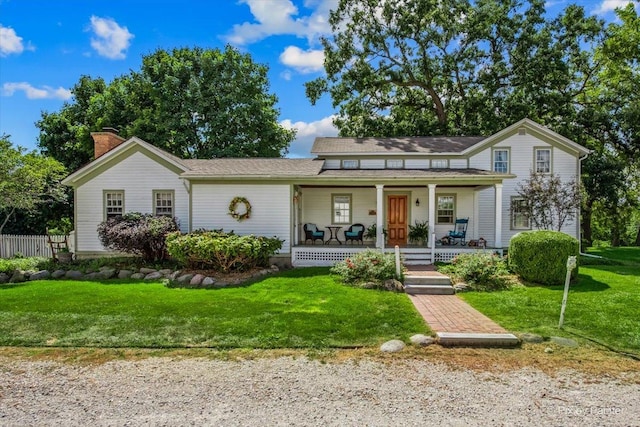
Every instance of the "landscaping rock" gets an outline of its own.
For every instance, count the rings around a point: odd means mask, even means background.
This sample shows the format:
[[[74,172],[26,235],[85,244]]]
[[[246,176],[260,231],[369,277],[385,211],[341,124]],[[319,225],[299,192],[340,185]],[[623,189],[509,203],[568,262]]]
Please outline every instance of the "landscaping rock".
[[[60,270],[55,270],[51,275],[52,278],[54,279],[58,279],[64,277],[66,273],[66,271],[64,270],[58,269]]]
[[[2,272],[1,274],[0,272],[0,284],[7,283],[9,281],[10,277],[6,273]]]
[[[195,276],[192,274],[183,274],[185,275],[181,275],[175,280],[179,283],[184,284],[190,283],[191,279]]]
[[[399,340],[392,340],[387,342],[386,342],[380,347],[380,351],[385,352],[393,353],[402,351],[405,347],[405,345],[403,341]]]
[[[277,265],[273,264],[272,266],[271,264],[270,270],[274,272],[279,272],[280,270],[280,269]]]
[[[145,275],[158,271],[155,269],[150,268],[146,268],[142,267],[144,268],[140,268],[139,272]]]
[[[378,287],[378,283],[374,282],[363,282],[358,286],[364,289],[375,289]]]
[[[70,270],[69,272],[68,270],[64,276],[65,277],[70,279],[77,280],[81,279],[84,277],[84,273],[81,272],[76,270]]]
[[[201,285],[204,286],[209,286],[213,285],[216,281],[216,279],[211,277],[206,277],[202,280]]]
[[[100,277],[104,279],[108,279],[113,278],[116,274],[116,270],[112,268],[101,268],[99,273]]]
[[[178,277],[182,276],[181,275],[181,271],[180,270],[176,270],[168,275],[167,278],[172,281],[176,281]]]
[[[157,271],[155,271],[148,274],[144,277],[144,280],[157,280],[163,278],[164,276],[161,272]]]
[[[398,292],[404,292],[404,285],[399,281],[395,279],[387,279],[389,280],[385,280],[383,284],[383,288],[386,290]]]
[[[11,283],[18,283],[25,282],[26,280],[26,272],[21,270],[15,270],[12,275],[9,281]]]
[[[194,286],[200,286],[205,277],[205,276],[201,274],[197,274],[193,276],[189,283]]]
[[[216,281],[213,285],[214,288],[224,288],[228,286],[228,283],[223,281]]]
[[[553,337],[550,337],[551,342],[564,347],[576,348],[580,345],[574,340],[568,338],[552,336]]]
[[[85,275],[83,278],[89,280],[98,280],[102,279],[101,273],[99,272],[93,272]]]
[[[433,344],[434,344],[435,341],[433,337],[428,336],[421,334],[417,334],[410,337],[410,340],[414,345],[419,346],[427,346]]]
[[[146,275],[144,273],[140,272],[141,273],[135,273],[130,276],[131,279],[144,279]]]
[[[162,269],[157,271],[163,275],[163,276],[168,278],[173,272],[171,269]]]
[[[117,277],[120,279],[126,279],[131,277],[133,273],[132,271],[128,270],[120,270]]]
[[[525,333],[520,336],[521,340],[526,343],[542,343],[545,339],[541,336],[536,334],[530,333]]]
[[[457,283],[453,285],[453,287],[456,293],[460,292],[464,292],[470,290],[470,287],[465,283]]]

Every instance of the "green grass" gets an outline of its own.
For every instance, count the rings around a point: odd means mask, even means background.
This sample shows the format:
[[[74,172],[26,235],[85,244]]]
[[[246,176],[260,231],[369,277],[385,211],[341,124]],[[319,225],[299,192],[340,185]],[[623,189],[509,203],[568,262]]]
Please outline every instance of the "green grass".
[[[588,255],[589,254],[600,256],[609,259],[620,261],[626,264],[635,265],[640,265],[640,247],[592,247],[587,250]]]
[[[633,262],[640,259],[640,248],[612,248],[606,252],[607,256],[623,261],[625,265],[597,265],[581,266],[577,283],[571,285],[565,314],[564,331],[557,329],[563,293],[563,286],[539,287],[534,286],[520,287],[505,291],[486,293],[466,293],[461,296],[473,306],[497,322],[510,331],[539,333],[544,336],[559,335],[577,335],[589,338],[621,350],[637,353],[640,349],[640,323],[638,314],[640,305],[640,263]]]
[[[31,346],[165,347],[266,348],[313,348],[371,346],[393,338],[407,339],[413,333],[428,333],[426,326],[405,295],[343,286],[328,274],[328,269],[313,268],[290,270],[244,287],[211,290],[167,288],[160,283],[110,281],[106,282],[74,281],[38,281],[0,286],[0,345]]]

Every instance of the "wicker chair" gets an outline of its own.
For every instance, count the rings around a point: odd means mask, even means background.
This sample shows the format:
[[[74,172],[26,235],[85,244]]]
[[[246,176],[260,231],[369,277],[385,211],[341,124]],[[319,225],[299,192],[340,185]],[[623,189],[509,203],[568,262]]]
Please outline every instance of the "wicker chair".
[[[308,223],[304,225],[305,239],[305,244],[310,239],[314,245],[315,241],[319,239],[324,243],[325,231],[321,230],[318,230],[316,224]]]
[[[350,226],[344,233],[345,239],[346,244],[349,240],[352,243],[359,241],[363,245],[363,235],[365,231],[365,225],[357,223]]]

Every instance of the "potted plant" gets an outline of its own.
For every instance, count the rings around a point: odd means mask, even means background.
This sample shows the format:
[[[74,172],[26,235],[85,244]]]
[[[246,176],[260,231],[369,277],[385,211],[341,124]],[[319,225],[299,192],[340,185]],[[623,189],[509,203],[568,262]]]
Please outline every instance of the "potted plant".
[[[70,252],[68,248],[64,247],[62,248],[61,248],[56,252],[56,256],[59,262],[62,263],[68,263],[72,261],[73,257],[73,252]]]
[[[367,228],[363,236],[365,239],[369,239],[375,241],[377,237],[377,226],[375,223],[368,227]],[[387,230],[383,228],[382,233],[385,237],[385,242],[386,240],[387,234]]]
[[[410,242],[414,242],[420,245],[425,245],[429,240],[429,228],[428,221],[421,222],[416,220],[414,225],[409,225],[409,230],[408,237]]]

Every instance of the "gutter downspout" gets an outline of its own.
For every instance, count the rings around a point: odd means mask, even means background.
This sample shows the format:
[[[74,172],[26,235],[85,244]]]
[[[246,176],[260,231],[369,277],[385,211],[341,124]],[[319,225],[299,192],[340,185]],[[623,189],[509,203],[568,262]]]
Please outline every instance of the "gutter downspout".
[[[581,207],[579,204],[577,218],[579,242],[579,254],[586,256],[599,257],[594,255],[590,255],[582,252],[582,233],[580,221],[581,215]],[[577,176],[580,181],[581,179],[582,161],[587,158],[590,153],[589,152],[583,156],[578,158],[578,174]]]

